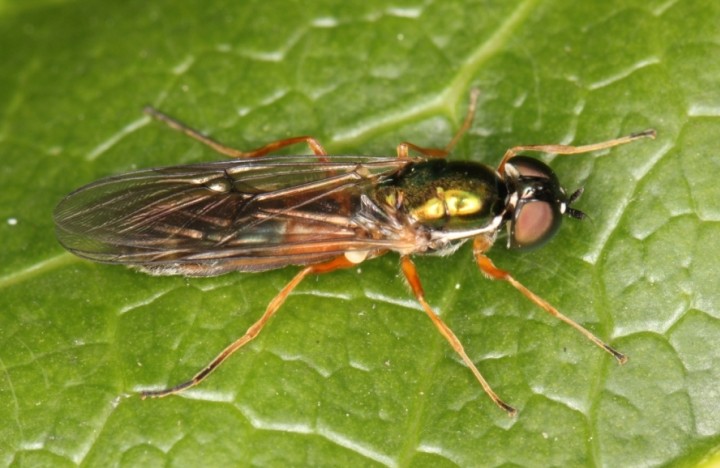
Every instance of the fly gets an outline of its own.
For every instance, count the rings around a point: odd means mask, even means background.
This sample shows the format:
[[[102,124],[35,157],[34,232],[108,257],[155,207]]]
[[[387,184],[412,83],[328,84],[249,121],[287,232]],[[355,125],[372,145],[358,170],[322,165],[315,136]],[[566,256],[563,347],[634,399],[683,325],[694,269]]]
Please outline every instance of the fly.
[[[580,154],[609,148],[656,135],[653,129],[594,144],[579,146],[557,145],[516,146],[507,150],[496,169],[476,162],[450,161],[446,158],[473,121],[479,92],[473,90],[464,123],[444,149],[426,148],[405,141],[396,147],[397,157],[329,156],[317,140],[306,135],[282,140],[245,152],[224,145],[149,106],[145,113],[234,160],[147,169],[102,179],[70,193],[54,210],[58,240],[69,252],[94,261],[127,265],[155,275],[213,276],[234,271],[260,272],[295,264],[303,268],[279,291],[256,322],[192,378],[171,388],[141,392],[142,397],[165,397],[199,384],[232,354],[254,339],[305,277],[350,267],[392,251],[400,254],[400,267],[413,293],[436,328],[459,355],[494,403],[512,416],[517,412],[496,394],[468,356],[458,338],[428,304],[411,254],[451,254],[463,243],[472,239],[474,259],[485,277],[508,282],[536,305],[574,328],[622,364],[627,358],[517,281],[510,273],[495,266],[486,254],[504,228],[507,232],[507,248],[524,250],[545,244],[557,231],[564,216],[583,220],[584,214],[573,206],[583,189],[568,194],[548,165],[517,153],[525,151],[561,154]],[[281,148],[300,143],[308,144],[314,156],[266,156]]]

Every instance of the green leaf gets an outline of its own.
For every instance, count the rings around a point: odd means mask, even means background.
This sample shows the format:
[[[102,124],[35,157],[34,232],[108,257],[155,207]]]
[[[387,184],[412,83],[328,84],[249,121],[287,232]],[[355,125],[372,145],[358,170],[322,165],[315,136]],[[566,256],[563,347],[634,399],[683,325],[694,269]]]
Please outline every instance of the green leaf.
[[[196,465],[583,466],[692,465],[717,453],[720,446],[720,296],[717,288],[720,230],[718,137],[720,133],[720,3],[696,1],[510,1],[412,0],[349,2],[242,1],[71,2],[0,0],[0,240],[0,464],[24,466],[115,465]],[[88,263],[63,251],[53,236],[52,209],[64,194],[97,178],[139,168],[219,159],[211,150],[141,115],[148,102],[235,147],[246,149],[292,135],[313,134],[333,153],[393,155],[399,141],[442,147],[461,123],[471,87],[482,90],[475,122],[452,156],[496,165],[506,149],[520,144],[596,142],[653,127],[659,138],[589,155],[546,157],[568,189],[586,187],[577,207],[591,214],[588,222],[567,221],[554,242],[532,253],[507,252],[499,242],[489,256],[556,307],[631,356],[622,368],[575,331],[536,308],[510,286],[482,279],[466,246],[452,256],[415,258],[430,302],[454,330],[495,391],[521,411],[514,420],[495,407],[417,305],[401,279],[395,254],[303,282],[259,337],[197,388],[162,400],[140,400],[136,391],[176,384],[190,377],[258,318],[272,297],[294,276],[296,269],[208,278],[151,277],[117,266]]]

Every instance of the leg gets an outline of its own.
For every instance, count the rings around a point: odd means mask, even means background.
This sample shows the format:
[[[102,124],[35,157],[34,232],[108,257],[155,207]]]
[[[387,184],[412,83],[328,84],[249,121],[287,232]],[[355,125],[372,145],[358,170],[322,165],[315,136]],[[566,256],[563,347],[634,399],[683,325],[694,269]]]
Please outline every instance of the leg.
[[[508,160],[515,156],[521,151],[532,151],[568,155],[585,153],[609,148],[629,143],[636,140],[647,137],[654,139],[656,135],[655,130],[650,129],[643,131],[618,138],[598,143],[580,146],[558,145],[536,145],[518,146],[508,149],[505,153],[498,167],[498,171],[504,175],[504,167]]]
[[[253,158],[263,156],[271,153],[281,148],[295,144],[305,142],[319,159],[325,163],[327,160],[327,153],[321,145],[316,139],[309,136],[301,136],[280,140],[250,151],[245,152],[224,145],[206,136],[194,129],[152,107],[149,106],[144,108],[144,112],[154,118],[165,123],[170,127],[187,135],[196,140],[210,147],[219,153],[232,158]]]
[[[471,126],[476,110],[476,106],[479,93],[478,89],[475,88],[471,90],[469,104],[465,119],[462,125],[445,148],[426,148],[408,142],[404,142],[397,146],[397,154],[399,159],[407,159],[409,156],[409,150],[411,149],[423,155],[430,157],[438,157],[442,158],[447,157],[462,136]]]
[[[302,270],[279,292],[268,305],[264,314],[248,329],[244,335],[229,345],[205,367],[188,381],[167,389],[146,391],[140,392],[141,398],[158,398],[179,393],[200,383],[234,353],[256,337],[270,319],[281,307],[289,295],[307,275],[325,273],[344,268],[355,266],[357,264],[350,262],[344,255],[327,262],[306,267]]]
[[[506,281],[518,290],[527,298],[553,316],[568,324],[577,330],[595,344],[610,354],[621,364],[627,362],[628,357],[621,353],[602,341],[589,331],[579,324],[561,313],[552,305],[528,289],[514,278],[509,272],[497,268],[489,258],[484,254],[492,244],[489,240],[481,236],[477,236],[474,241],[474,254],[477,262],[481,270],[489,279],[502,280]]]
[[[444,338],[446,339],[470,369],[484,390],[495,404],[512,416],[516,414],[517,410],[504,402],[500,398],[493,390],[466,353],[462,344],[450,328],[444,322],[432,309],[425,299],[425,294],[415,267],[411,259],[407,256],[401,257],[401,268],[413,292],[428,316]]]

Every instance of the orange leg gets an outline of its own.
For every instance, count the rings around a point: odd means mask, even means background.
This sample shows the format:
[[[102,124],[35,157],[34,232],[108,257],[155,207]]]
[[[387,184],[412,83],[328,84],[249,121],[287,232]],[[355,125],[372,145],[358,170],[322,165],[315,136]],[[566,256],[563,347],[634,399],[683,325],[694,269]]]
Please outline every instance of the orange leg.
[[[210,147],[219,153],[232,158],[253,158],[267,155],[282,148],[292,145],[305,142],[319,159],[321,162],[328,162],[327,153],[320,143],[314,138],[309,136],[301,136],[285,139],[270,143],[256,149],[248,151],[242,151],[226,146],[173,118],[152,107],[148,106],[144,108],[144,112],[150,116],[166,124],[175,130],[179,131],[204,144]]]
[[[534,145],[518,146],[508,149],[505,153],[498,167],[498,172],[504,175],[504,167],[508,160],[517,155],[518,152],[525,151],[543,152],[548,153],[568,155],[585,153],[610,148],[628,143],[646,137],[654,139],[657,136],[655,130],[649,129],[647,130],[618,138],[598,143],[580,146],[558,145]]]
[[[560,312],[552,305],[528,289],[514,278],[510,273],[504,270],[497,268],[491,260],[484,254],[493,243],[485,237],[480,236],[475,238],[474,243],[474,255],[481,270],[487,278],[506,281],[518,290],[527,298],[553,316],[566,323],[577,330],[595,344],[610,354],[617,360],[619,364],[624,364],[628,360],[627,356],[616,350],[598,338],[584,327]]]
[[[511,416],[515,415],[517,410],[504,402],[500,398],[492,389],[465,351],[463,345],[454,333],[436,313],[432,309],[425,299],[425,294],[414,264],[408,256],[401,257],[401,268],[414,294],[427,314],[441,334],[450,344],[470,369],[484,390],[496,405],[505,411]]]
[[[271,318],[283,304],[289,295],[308,274],[318,274],[330,272],[338,269],[351,267],[357,265],[348,260],[345,256],[341,256],[327,262],[303,268],[273,299],[268,305],[260,319],[250,326],[244,335],[229,345],[205,367],[188,381],[166,389],[140,392],[141,398],[158,398],[179,393],[200,383],[233,354],[255,338]]]
[[[409,158],[409,150],[411,149],[423,155],[430,157],[446,158],[463,135],[470,127],[474,118],[479,93],[479,89],[472,89],[471,91],[469,104],[465,119],[463,124],[450,141],[444,148],[428,148],[419,146],[409,142],[404,142],[398,145],[396,150],[398,158],[403,159]]]

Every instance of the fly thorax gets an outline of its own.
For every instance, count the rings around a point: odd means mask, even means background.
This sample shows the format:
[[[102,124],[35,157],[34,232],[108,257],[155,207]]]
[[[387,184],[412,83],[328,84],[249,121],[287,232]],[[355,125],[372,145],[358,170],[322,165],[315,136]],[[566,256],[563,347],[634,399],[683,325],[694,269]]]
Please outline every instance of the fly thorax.
[[[450,162],[443,159],[437,159],[412,164],[382,186],[378,188],[377,195],[386,206],[390,206],[406,216],[414,223],[436,234],[436,239],[445,235],[450,239],[459,238],[450,234],[469,232],[468,237],[496,225],[505,210],[506,188],[495,171],[485,165],[469,162]]]

